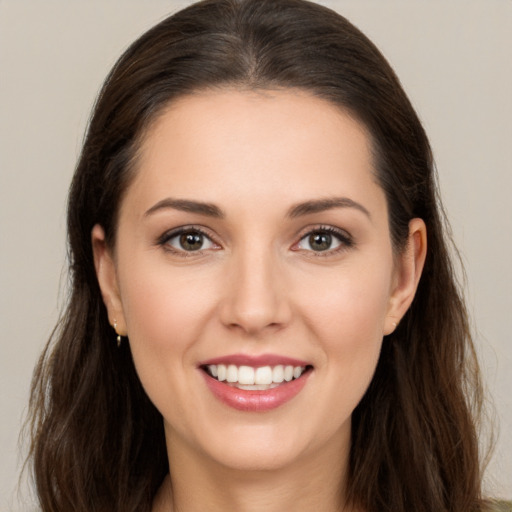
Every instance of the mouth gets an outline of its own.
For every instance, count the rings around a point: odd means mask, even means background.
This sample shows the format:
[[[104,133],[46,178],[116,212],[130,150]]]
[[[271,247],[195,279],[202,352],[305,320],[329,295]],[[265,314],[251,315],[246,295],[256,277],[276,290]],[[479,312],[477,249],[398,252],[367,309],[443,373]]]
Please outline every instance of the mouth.
[[[233,364],[210,364],[201,367],[210,377],[231,387],[242,390],[253,391],[264,391],[275,388],[300,378],[303,374],[312,370],[312,365],[303,366],[281,365],[270,366],[270,365],[254,367],[245,365],[238,366]]]
[[[275,409],[287,403],[299,395],[306,385],[313,370],[313,366],[301,361],[286,358],[270,357],[251,358],[233,356],[225,360],[218,359],[206,362],[199,366],[208,389],[219,401],[233,409],[246,412],[261,413]]]

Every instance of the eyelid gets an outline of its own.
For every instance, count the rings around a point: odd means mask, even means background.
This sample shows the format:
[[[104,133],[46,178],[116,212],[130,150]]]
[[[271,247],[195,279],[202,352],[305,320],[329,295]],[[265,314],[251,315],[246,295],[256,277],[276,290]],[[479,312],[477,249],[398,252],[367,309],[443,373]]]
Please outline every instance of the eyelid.
[[[202,226],[191,224],[176,227],[168,230],[158,237],[156,241],[156,245],[160,245],[166,250],[175,254],[186,257],[204,254],[206,251],[222,249],[222,245],[216,240],[216,236],[212,234],[210,230]],[[322,256],[328,256],[349,249],[355,245],[353,237],[346,230],[330,225],[323,225],[319,224],[303,228],[297,236],[299,240],[292,245],[291,250],[306,252],[315,257]],[[215,247],[193,251],[187,251],[178,249],[169,245],[169,240],[182,234],[189,232],[195,232],[199,233],[208,239]],[[299,248],[300,242],[313,233],[327,233],[335,237],[340,243],[338,247],[322,251],[316,251]]]
[[[330,225],[317,225],[313,226],[309,226],[303,229],[298,236],[299,237],[298,241],[293,244],[292,250],[297,251],[304,251],[315,257],[329,256],[346,250],[355,246],[355,242],[352,236],[346,230]],[[335,237],[341,243],[336,248],[323,251],[316,251],[298,248],[298,245],[306,238],[315,233],[326,233]]]
[[[186,257],[203,254],[205,252],[211,250],[217,250],[221,248],[221,246],[216,239],[216,237],[212,235],[210,231],[203,227],[198,225],[184,225],[166,231],[157,238],[156,245],[162,246],[166,250],[175,254]],[[188,232],[194,232],[199,233],[210,241],[215,247],[212,248],[202,249],[195,251],[187,251],[178,249],[168,244],[169,240]]]

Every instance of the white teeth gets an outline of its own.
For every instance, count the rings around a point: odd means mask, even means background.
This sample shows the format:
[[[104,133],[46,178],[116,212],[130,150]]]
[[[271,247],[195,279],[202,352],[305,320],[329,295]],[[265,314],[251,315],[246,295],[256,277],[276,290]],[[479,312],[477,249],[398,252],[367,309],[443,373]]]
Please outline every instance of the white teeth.
[[[284,367],[281,365],[277,365],[279,366],[274,367],[272,373],[272,381],[275,383],[282,383],[284,379]]]
[[[251,385],[255,384],[255,372],[254,368],[246,366],[240,366],[238,369],[238,380],[239,384],[247,385]]]
[[[236,366],[234,365],[230,365],[227,367],[226,378],[227,382],[234,383],[238,381],[238,370]]]
[[[278,365],[274,367],[268,366],[259,367],[255,368],[243,365],[239,367],[235,365],[228,365],[221,364],[217,365],[208,365],[208,370],[211,375],[221,382],[226,381],[231,384],[235,384],[241,389],[268,389],[276,386],[284,381],[289,382],[300,377],[305,370],[305,367],[288,365]]]
[[[284,380],[288,382],[292,380],[293,378],[294,369],[293,366],[289,366],[289,365],[284,368]]]
[[[222,365],[217,365],[217,374],[218,372],[217,379],[221,382],[226,380],[226,366],[221,364]],[[212,365],[210,366],[214,366],[216,365]]]
[[[279,386],[279,384],[275,383],[273,383],[269,385],[245,385],[239,384],[235,386],[239,389],[246,390],[263,390],[272,389]]]
[[[268,385],[272,383],[272,369],[269,365],[264,367],[260,367],[256,369],[255,374],[255,384],[261,385],[265,384]]]

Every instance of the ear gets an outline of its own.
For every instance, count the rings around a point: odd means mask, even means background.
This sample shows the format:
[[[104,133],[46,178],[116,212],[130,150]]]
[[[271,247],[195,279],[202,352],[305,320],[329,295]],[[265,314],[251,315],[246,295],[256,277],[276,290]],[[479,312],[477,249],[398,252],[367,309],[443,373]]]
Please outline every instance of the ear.
[[[115,264],[112,253],[106,243],[104,230],[100,225],[96,224],[93,228],[91,234],[91,238],[95,267],[98,282],[101,290],[103,301],[107,309],[110,324],[116,329],[116,333],[125,337],[127,332],[125,319],[119,289]]]
[[[385,321],[384,330],[384,334],[387,335],[392,333],[410,306],[414,298],[422,272],[426,256],[427,246],[427,236],[425,223],[422,219],[414,218],[409,223],[409,234],[407,244],[405,248],[397,258],[395,267],[392,292],[390,297],[388,313]]]

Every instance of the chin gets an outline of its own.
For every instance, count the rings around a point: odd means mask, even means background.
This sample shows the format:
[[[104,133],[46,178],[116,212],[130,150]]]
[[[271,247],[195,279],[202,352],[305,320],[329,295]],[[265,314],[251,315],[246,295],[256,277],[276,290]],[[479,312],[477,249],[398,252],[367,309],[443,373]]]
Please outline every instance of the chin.
[[[259,446],[255,444],[253,447],[243,446],[234,446],[230,449],[224,450],[222,454],[210,454],[215,456],[215,461],[227,469],[243,472],[264,472],[282,470],[299,462],[302,454],[296,450],[292,451],[285,447]]]
[[[272,471],[288,469],[293,469],[294,466],[301,467],[309,460],[313,460],[331,447],[333,440],[336,445],[347,436],[339,432],[329,435],[326,430],[322,436],[321,430],[315,429],[316,436],[308,435],[309,430],[302,421],[297,423],[298,428],[293,429],[289,424],[285,426],[276,421],[274,425],[247,426],[233,427],[223,432],[222,436],[218,435],[210,437],[210,443],[206,446],[202,445],[204,451],[211,460],[226,468],[243,472],[256,471]]]

